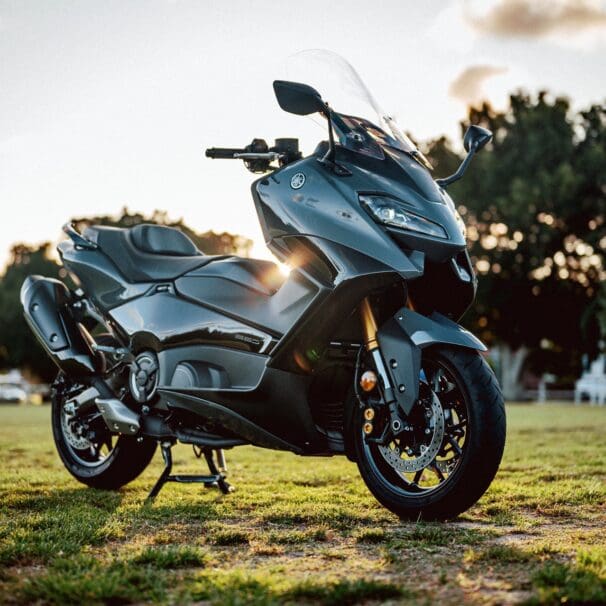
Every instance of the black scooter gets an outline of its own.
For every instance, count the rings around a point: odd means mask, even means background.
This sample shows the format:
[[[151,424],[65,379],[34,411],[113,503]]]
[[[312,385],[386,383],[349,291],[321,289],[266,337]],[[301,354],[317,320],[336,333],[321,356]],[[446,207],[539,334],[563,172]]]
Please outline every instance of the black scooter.
[[[204,256],[180,230],[144,223],[128,230],[94,225],[80,234],[71,225],[64,228],[68,238],[57,247],[64,266],[80,287],[74,292],[55,279],[30,275],[23,284],[21,298],[27,322],[60,370],[52,389],[52,426],[57,449],[68,471],[82,483],[99,488],[118,489],[146,469],[159,443],[167,466],[149,495],[153,498],[167,481],[200,482],[229,492],[223,450],[245,444],[309,455],[344,455],[356,463],[370,491],[386,507],[403,518],[448,519],[471,507],[488,488],[500,464],[505,438],[504,404],[494,375],[482,357],[483,343],[455,323],[475,298],[476,281],[467,251],[463,225],[444,187],[461,176],[472,156],[492,138],[490,132],[472,125],[465,135],[466,160],[454,176],[434,182],[424,157],[386,115],[374,122],[332,110],[316,90],[304,84],[277,80],[273,85],[281,109],[299,115],[319,113],[327,120],[329,140],[320,144],[312,155],[302,159],[297,139],[279,139],[271,149],[261,139],[242,149],[208,148],[207,157],[242,159],[251,171],[264,174],[252,184],[252,194],[268,247],[292,268],[287,278],[270,262],[232,256]],[[171,448],[177,441],[191,445],[208,462],[209,474],[197,476],[171,475]]]

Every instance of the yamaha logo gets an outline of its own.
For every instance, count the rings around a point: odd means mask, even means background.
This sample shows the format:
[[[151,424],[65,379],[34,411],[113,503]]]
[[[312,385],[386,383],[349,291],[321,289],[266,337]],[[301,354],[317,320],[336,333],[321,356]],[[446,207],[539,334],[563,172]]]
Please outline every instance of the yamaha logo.
[[[299,172],[299,173],[294,174],[291,179],[290,184],[293,189],[299,189],[304,185],[306,178],[304,174]]]

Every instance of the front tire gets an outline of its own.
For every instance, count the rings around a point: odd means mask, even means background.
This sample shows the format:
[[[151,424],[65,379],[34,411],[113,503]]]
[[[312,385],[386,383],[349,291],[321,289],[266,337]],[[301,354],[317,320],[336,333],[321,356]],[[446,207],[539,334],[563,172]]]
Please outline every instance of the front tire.
[[[391,446],[378,446],[368,440],[363,430],[364,420],[363,407],[355,406],[353,429],[357,464],[365,483],[378,501],[401,518],[419,520],[440,520],[451,519],[471,507],[487,490],[496,473],[502,457],[505,442],[506,426],[504,402],[495,375],[479,353],[468,349],[449,347],[433,347],[423,351],[420,396],[426,395],[424,414],[417,413],[421,403],[415,405],[408,420],[413,420],[415,407],[420,424],[433,422],[432,431],[437,431],[436,426],[443,427],[439,453],[433,458],[432,444],[420,445],[418,462],[425,452],[432,452],[432,461],[424,468],[413,473],[406,473],[407,466],[414,469],[413,446],[412,438],[394,440]],[[422,437],[429,430],[416,431]],[[442,418],[435,421],[437,411]],[[449,422],[453,431],[449,435]]]

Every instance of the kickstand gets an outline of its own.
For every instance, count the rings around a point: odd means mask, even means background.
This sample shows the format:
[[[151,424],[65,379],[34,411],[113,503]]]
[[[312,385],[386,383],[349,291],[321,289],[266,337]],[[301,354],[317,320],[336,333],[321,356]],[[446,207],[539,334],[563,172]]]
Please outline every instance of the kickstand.
[[[203,484],[207,487],[218,487],[224,495],[234,490],[232,486],[226,481],[225,476],[226,470],[225,459],[223,451],[219,449],[216,452],[219,465],[218,468],[213,458],[213,449],[207,448],[202,448],[199,454],[195,451],[198,457],[203,453],[209,468],[210,475],[171,475],[173,462],[171,449],[174,444],[170,442],[161,442],[160,444],[165,466],[160,476],[146,498],[147,502],[153,501],[163,487],[168,482],[191,483],[199,483]]]

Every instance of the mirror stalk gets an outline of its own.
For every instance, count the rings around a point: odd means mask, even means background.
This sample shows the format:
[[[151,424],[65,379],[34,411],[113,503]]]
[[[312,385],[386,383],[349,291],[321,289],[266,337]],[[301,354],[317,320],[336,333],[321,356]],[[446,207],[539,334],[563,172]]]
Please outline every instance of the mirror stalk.
[[[462,162],[456,172],[450,176],[442,179],[437,179],[436,182],[439,187],[445,188],[454,182],[458,181],[465,173],[473,156],[487,144],[491,140],[493,135],[489,130],[477,125],[470,125],[464,136],[464,147],[467,152],[467,156]]]
[[[333,125],[332,118],[332,111],[327,104],[327,109],[326,114],[328,130],[329,140],[329,148],[326,154],[324,159],[329,162],[334,164],[335,154],[335,146]]]
[[[326,154],[318,161],[321,163],[331,169],[337,176],[347,176],[351,175],[350,171],[335,161],[336,150],[336,146],[334,138],[334,133],[332,117],[332,111],[326,103],[326,108],[323,113],[327,120],[329,140],[329,146]]]
[[[458,168],[456,172],[449,176],[445,178],[441,179],[437,179],[436,182],[440,187],[445,188],[462,178],[466,171],[471,161],[477,150],[477,146],[473,146],[469,151],[467,155]]]

